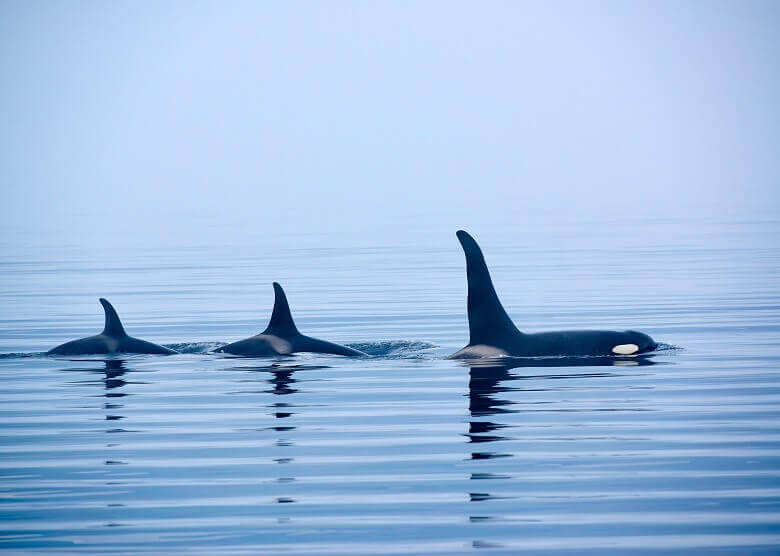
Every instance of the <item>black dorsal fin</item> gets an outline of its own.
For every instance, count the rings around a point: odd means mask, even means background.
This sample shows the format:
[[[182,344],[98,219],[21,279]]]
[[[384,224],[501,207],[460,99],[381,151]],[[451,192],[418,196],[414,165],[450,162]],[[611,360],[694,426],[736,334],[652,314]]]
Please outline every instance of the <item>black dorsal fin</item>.
[[[468,298],[467,302],[470,337],[469,345],[483,344],[500,346],[504,341],[521,334],[504,309],[495,291],[482,251],[474,239],[466,231],[459,230],[456,235],[461,244],[465,254],[467,266]]]
[[[264,333],[271,333],[282,336],[299,333],[293,320],[287,299],[284,291],[279,283],[274,282],[273,286],[275,294],[275,300],[273,310],[269,324]]]
[[[110,336],[125,336],[126,334],[117,313],[111,304],[105,298],[100,298],[99,300],[104,309],[105,315],[105,326],[103,332],[103,334]]]

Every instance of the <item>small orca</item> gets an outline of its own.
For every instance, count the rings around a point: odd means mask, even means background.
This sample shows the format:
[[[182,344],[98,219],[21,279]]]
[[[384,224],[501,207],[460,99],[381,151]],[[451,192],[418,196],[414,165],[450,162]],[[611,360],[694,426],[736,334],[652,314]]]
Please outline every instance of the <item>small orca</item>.
[[[514,324],[502,306],[495,291],[482,251],[474,239],[462,229],[456,234],[464,251],[467,265],[468,297],[467,303],[470,339],[468,345],[449,357],[454,358],[473,359],[504,356],[527,357],[566,356],[630,356],[646,353],[657,348],[657,343],[646,334],[634,331],[614,331],[580,330],[532,333],[522,333]]]
[[[104,298],[98,299],[104,308],[105,316],[105,327],[101,334],[64,343],[48,351],[47,355],[75,355],[98,354],[131,353],[142,354],[174,354],[178,352],[150,342],[137,339],[127,335],[113,306]]]
[[[257,357],[268,356],[287,355],[297,352],[307,352],[353,356],[365,356],[365,353],[348,347],[302,335],[298,330],[294,323],[285,293],[280,284],[274,282],[275,301],[270,321],[266,329],[260,334],[218,348],[214,351],[236,355]]]

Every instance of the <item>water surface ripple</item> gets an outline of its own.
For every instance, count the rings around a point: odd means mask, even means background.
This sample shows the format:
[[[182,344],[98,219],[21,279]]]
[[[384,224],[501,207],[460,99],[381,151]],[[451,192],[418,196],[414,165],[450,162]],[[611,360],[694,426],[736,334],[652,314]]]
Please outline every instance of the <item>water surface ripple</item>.
[[[668,346],[651,357],[638,359],[527,360],[467,366],[443,358],[466,343],[464,270],[453,234],[429,235],[422,247],[411,236],[380,247],[310,238],[303,246],[266,244],[237,257],[210,245],[152,250],[3,245],[0,278],[0,423],[0,549],[54,553],[151,553],[193,551],[245,554],[572,553],[776,553],[780,544],[780,263],[777,223],[702,223],[698,226],[663,221],[638,227],[625,223],[585,234],[576,227],[545,236],[496,229],[479,234],[502,299],[520,328],[535,331],[577,327],[642,329]],[[270,310],[272,279],[284,284],[301,331],[365,350],[371,357],[357,360],[311,355],[275,359],[242,359],[211,354],[212,348],[262,330]],[[130,333],[183,351],[175,356],[49,358],[41,355],[48,347],[101,329],[100,294],[114,302]]]

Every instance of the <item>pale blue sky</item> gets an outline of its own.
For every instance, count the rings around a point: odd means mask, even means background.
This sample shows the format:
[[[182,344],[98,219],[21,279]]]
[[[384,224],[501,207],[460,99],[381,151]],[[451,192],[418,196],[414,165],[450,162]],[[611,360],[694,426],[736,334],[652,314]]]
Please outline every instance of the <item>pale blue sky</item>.
[[[107,228],[139,234],[273,232],[384,228],[427,220],[449,231],[470,223],[628,215],[638,218],[723,211],[745,219],[774,214],[778,208],[778,162],[780,158],[780,10],[776,2],[18,2],[5,0],[0,7],[0,218],[15,230],[48,229],[64,239],[85,237]]]

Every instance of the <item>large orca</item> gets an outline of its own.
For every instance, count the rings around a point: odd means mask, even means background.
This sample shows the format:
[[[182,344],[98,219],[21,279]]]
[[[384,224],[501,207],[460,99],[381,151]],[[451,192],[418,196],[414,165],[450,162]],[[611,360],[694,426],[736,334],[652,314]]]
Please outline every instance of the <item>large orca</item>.
[[[104,308],[105,316],[105,326],[103,332],[97,335],[64,343],[50,350],[48,355],[75,355],[98,354],[131,353],[144,354],[173,354],[177,352],[168,348],[149,342],[137,339],[127,335],[113,306],[104,298],[98,299]]]
[[[275,301],[270,321],[266,329],[259,334],[218,348],[214,351],[236,355],[257,357],[268,356],[287,355],[297,352],[307,352],[353,356],[365,356],[365,353],[348,347],[306,336],[300,333],[294,323],[285,293],[280,284],[274,282]]]
[[[634,331],[614,331],[580,330],[532,333],[522,333],[514,324],[502,306],[495,291],[482,251],[474,239],[462,229],[456,233],[466,256],[468,291],[467,303],[470,337],[468,345],[449,357],[453,358],[474,359],[486,357],[508,356],[523,357],[564,356],[631,356],[655,350],[658,344],[646,334]]]

